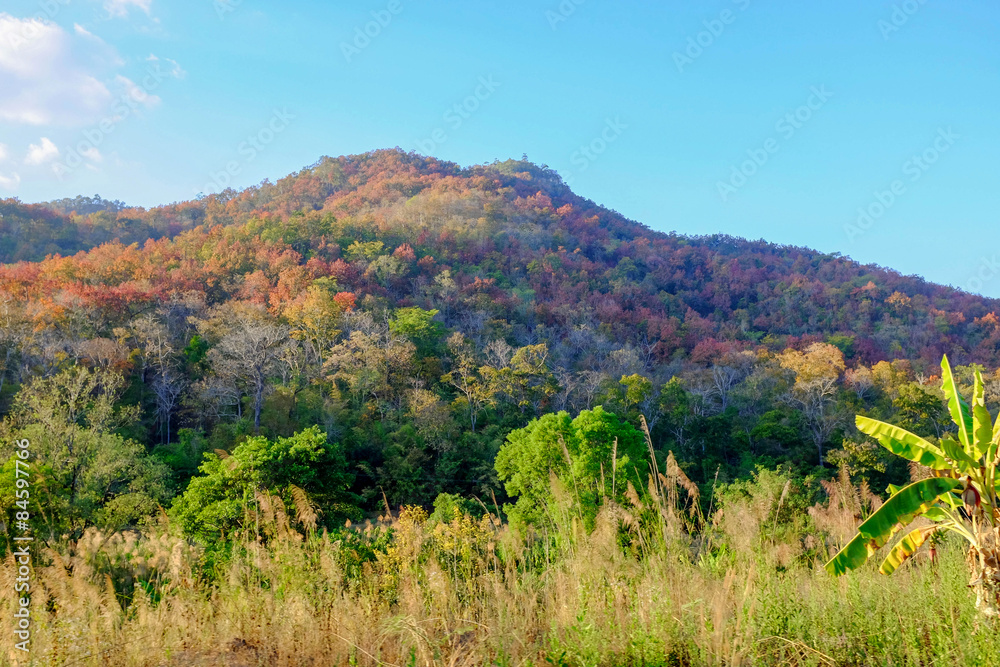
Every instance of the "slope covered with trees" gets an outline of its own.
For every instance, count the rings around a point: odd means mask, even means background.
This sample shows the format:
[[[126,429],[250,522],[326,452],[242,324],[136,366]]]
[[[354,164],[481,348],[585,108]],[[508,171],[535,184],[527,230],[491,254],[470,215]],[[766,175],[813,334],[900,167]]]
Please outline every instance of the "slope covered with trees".
[[[188,488],[192,476],[224,479],[232,471],[216,457],[280,456],[264,444],[318,426],[336,457],[312,439],[303,461],[337,460],[336,489],[304,469],[279,483],[291,503],[294,488],[325,499],[328,521],[386,501],[428,504],[444,491],[503,498],[508,489],[493,463],[508,434],[551,412],[575,415],[598,406],[638,428],[644,414],[659,458],[671,451],[696,484],[746,476],[758,466],[790,465],[805,475],[843,464],[878,488],[905,474],[854,430],[848,417],[857,411],[900,421],[923,436],[941,437],[947,428],[933,380],[945,351],[957,362],[960,381],[971,382],[973,362],[987,368],[988,401],[999,400],[997,302],[838,257],[757,241],[658,233],[573,194],[553,171],[520,160],[466,168],[394,149],[322,161],[274,183],[147,210],[87,197],[40,206],[3,201],[3,259],[47,258],[0,266],[0,407],[11,435],[31,431],[55,462],[64,460],[65,433],[85,432],[95,449],[62,473],[75,494],[77,477],[94,482],[60,529],[82,529],[89,522],[129,523]],[[231,511],[235,500],[199,481],[217,512]],[[100,442],[137,460],[119,471]],[[36,416],[38,405],[49,406],[45,423]]]

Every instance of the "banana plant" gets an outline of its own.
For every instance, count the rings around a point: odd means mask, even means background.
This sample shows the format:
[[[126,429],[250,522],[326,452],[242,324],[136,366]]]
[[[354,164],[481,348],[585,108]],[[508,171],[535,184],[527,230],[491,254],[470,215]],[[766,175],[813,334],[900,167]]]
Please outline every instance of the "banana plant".
[[[835,577],[861,566],[896,534],[917,518],[922,517],[931,523],[907,532],[892,548],[880,566],[880,572],[887,575],[897,569],[926,542],[934,542],[945,533],[956,533],[969,544],[968,560],[971,576],[970,585],[976,593],[976,606],[982,613],[992,616],[1000,615],[1000,502],[998,498],[996,472],[1000,459],[1000,416],[994,423],[985,405],[983,379],[976,369],[971,404],[960,395],[946,355],[942,362],[942,386],[956,431],[934,444],[906,430],[887,423],[861,416],[856,419],[858,429],[874,438],[889,451],[930,470],[930,476],[903,487],[889,486],[890,498],[858,527],[858,534],[824,566]]]

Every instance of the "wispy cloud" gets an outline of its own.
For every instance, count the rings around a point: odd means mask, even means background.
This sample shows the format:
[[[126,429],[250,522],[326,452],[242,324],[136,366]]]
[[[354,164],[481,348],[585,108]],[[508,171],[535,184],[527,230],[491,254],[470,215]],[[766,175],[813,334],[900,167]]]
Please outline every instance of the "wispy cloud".
[[[106,44],[99,54],[93,41],[88,46],[76,43],[71,35],[59,26],[39,19],[20,19],[0,12],[0,91],[0,120],[35,125],[78,125],[90,121],[104,110],[112,99],[111,93],[94,72],[80,64],[88,61],[87,55],[106,59]]]
[[[181,79],[185,77],[187,73],[175,60],[168,58],[161,58],[151,53],[150,55],[146,60],[149,62],[158,62],[165,63],[170,68],[166,70],[169,75],[177,79]]]
[[[103,162],[104,157],[96,147],[91,146],[85,148],[80,151],[81,155],[93,162],[99,163]]]
[[[40,166],[55,160],[59,156],[60,152],[57,146],[48,137],[42,137],[39,144],[30,144],[27,155],[24,161],[24,165],[35,166]]]
[[[147,108],[152,108],[158,105],[162,99],[158,96],[150,93],[146,90],[135,83],[131,79],[118,74],[115,78],[116,83],[124,90],[125,95]]]
[[[103,7],[107,11],[110,16],[115,17],[124,18],[128,17],[130,10],[134,8],[141,9],[148,17],[151,13],[152,0],[105,0]]]
[[[18,173],[14,172],[8,175],[0,173],[0,189],[11,191],[16,190],[22,180]]]
[[[102,39],[79,24],[74,24],[74,33],[79,38],[89,47],[86,53],[81,53],[80,56],[85,56],[87,62],[100,66],[118,67],[123,66],[125,62],[114,48]]]

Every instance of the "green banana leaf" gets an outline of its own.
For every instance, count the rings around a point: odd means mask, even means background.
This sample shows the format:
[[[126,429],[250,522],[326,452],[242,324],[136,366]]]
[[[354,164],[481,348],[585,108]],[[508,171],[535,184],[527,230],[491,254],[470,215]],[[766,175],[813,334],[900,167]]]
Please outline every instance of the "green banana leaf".
[[[922,515],[925,518],[936,523],[941,522],[950,521],[951,517],[940,507],[935,506],[927,509]],[[949,494],[943,494],[941,500],[951,495]]]
[[[972,457],[978,461],[985,455],[990,448],[993,437],[992,418],[985,405],[985,389],[981,373],[977,367],[975,371],[975,384],[972,405],[973,429],[971,441]]]
[[[978,463],[971,457],[963,446],[958,442],[951,438],[941,438],[940,445],[948,459],[950,459],[956,464],[957,470],[964,474],[968,474],[973,470],[978,467]]]
[[[862,432],[877,439],[881,445],[894,454],[936,470],[947,470],[952,468],[951,464],[947,461],[941,449],[923,438],[906,430],[888,423],[862,416],[856,416],[856,427]]]
[[[991,450],[995,457],[1000,441],[1000,415],[999,413],[993,428],[993,435],[992,440],[993,446]],[[994,459],[990,457],[987,457],[987,463],[991,463]]]
[[[892,549],[879,568],[881,574],[890,575],[915,553],[930,536],[940,530],[941,526],[929,526],[922,528],[915,529],[900,539]]]
[[[939,501],[953,509],[958,509],[965,506],[961,498],[960,489],[949,493],[943,494],[939,497]]]
[[[983,460],[985,465],[991,466],[996,459],[999,446],[995,435],[993,440],[988,447],[985,456]],[[998,418],[998,424],[1000,424],[1000,418]]]
[[[962,485],[960,480],[949,478],[927,478],[910,484],[891,497],[884,505],[859,526],[858,533],[844,548],[824,566],[833,576],[838,576],[865,563],[867,559],[886,543],[893,534],[932,507],[942,495]]]
[[[971,451],[970,441],[973,430],[971,411],[960,395],[946,354],[942,361],[942,389],[947,399],[948,407],[952,419],[959,429],[959,441],[967,451]]]
[[[929,507],[921,516],[932,521],[950,521],[951,517],[941,507]],[[950,493],[942,493],[938,498],[938,502],[943,503],[954,510],[963,506],[962,499],[955,495],[954,491]],[[890,484],[886,489],[890,496],[897,494],[903,487]]]

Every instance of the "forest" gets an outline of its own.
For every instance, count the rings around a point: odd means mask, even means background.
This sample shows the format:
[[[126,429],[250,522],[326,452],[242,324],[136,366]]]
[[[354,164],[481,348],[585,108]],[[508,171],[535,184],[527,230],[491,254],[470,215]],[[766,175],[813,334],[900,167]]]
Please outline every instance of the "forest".
[[[906,604],[944,619],[940,628],[842,617],[822,637],[802,619],[833,612],[840,594],[866,606],[901,602],[878,587],[819,580],[814,570],[890,492],[922,474],[855,427],[856,415],[891,423],[935,444],[956,436],[942,386],[942,355],[954,362],[954,384],[965,392],[982,385],[984,410],[1000,411],[1000,302],[834,255],[725,236],[693,237],[655,231],[574,194],[555,172],[521,159],[466,168],[396,149],[323,160],[283,179],[148,210],[90,196],[39,204],[0,200],[0,508],[6,517],[0,549],[9,561],[17,513],[16,442],[30,442],[34,479],[32,517],[45,551],[49,664],[157,664],[113,647],[153,634],[185,664],[293,664],[291,655],[339,656],[331,664],[607,664],[611,654],[645,664],[752,664],[755,658],[798,664],[860,664],[867,650],[898,651],[899,664],[917,664],[964,631],[959,653],[972,662],[1000,651],[962,606],[961,553],[945,541],[940,571],[914,568],[904,573],[919,590]],[[276,611],[315,625],[321,639],[291,638],[290,627],[256,625]],[[802,598],[761,621],[748,608]],[[662,605],[649,597],[656,586],[685,591]],[[83,653],[69,648],[78,625],[91,628]],[[594,627],[623,624],[603,648]],[[701,579],[707,604],[681,582]],[[228,621],[212,614],[212,598],[224,600]],[[545,605],[565,610],[546,626]]]

